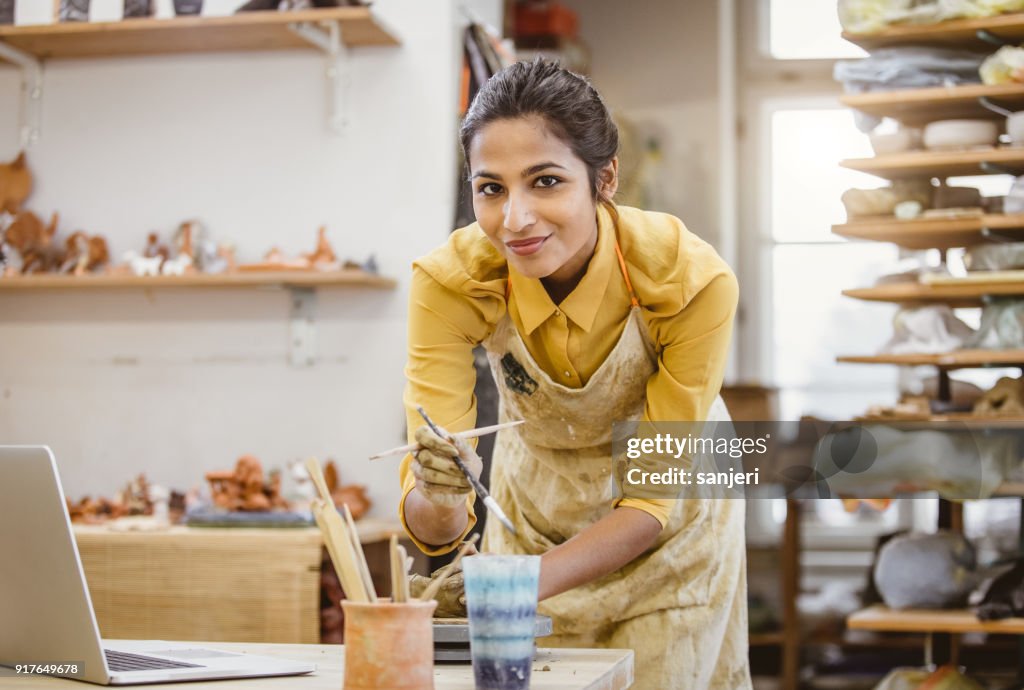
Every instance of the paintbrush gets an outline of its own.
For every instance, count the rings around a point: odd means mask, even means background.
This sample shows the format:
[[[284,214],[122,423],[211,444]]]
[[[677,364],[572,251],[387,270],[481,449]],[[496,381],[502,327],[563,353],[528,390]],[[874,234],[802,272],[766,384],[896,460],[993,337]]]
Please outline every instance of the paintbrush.
[[[454,437],[464,439],[476,438],[505,429],[514,427],[525,423],[524,419],[493,425],[487,426],[453,434]],[[404,454],[418,450],[421,447],[416,443],[412,443],[378,453],[369,457],[370,461],[390,456]]]
[[[469,539],[465,541],[454,558],[428,586],[420,596],[420,601],[428,601],[433,599],[445,581],[455,568],[463,557],[475,543],[479,539],[479,534],[473,534]]]
[[[466,477],[484,504],[509,532],[517,536],[517,532],[508,517],[482,484],[468,469],[459,456],[454,456],[453,460]],[[417,410],[434,433],[450,442],[455,442],[451,435],[445,435],[432,421],[421,406],[417,406]]]

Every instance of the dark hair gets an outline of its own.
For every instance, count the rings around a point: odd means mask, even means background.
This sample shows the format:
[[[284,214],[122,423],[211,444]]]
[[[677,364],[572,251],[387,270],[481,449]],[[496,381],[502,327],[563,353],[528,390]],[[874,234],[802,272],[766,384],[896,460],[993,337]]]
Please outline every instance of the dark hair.
[[[487,81],[476,95],[461,125],[460,139],[467,165],[472,141],[482,128],[494,121],[535,115],[543,118],[556,136],[569,146],[575,155],[586,165],[595,200],[611,205],[611,200],[601,193],[598,183],[598,174],[615,156],[618,150],[618,133],[617,128],[599,94],[586,78],[562,68],[557,62],[538,58],[533,60],[516,63],[498,72]]]

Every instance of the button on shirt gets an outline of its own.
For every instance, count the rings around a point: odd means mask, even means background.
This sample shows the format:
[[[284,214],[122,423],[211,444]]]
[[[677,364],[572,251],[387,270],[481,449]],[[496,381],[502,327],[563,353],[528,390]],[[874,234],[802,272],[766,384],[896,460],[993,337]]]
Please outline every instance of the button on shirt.
[[[582,388],[615,347],[630,314],[630,296],[615,253],[616,236],[658,359],[658,370],[648,382],[643,422],[704,420],[721,387],[738,297],[738,285],[732,272],[711,246],[686,229],[674,216],[618,206],[618,223],[602,205],[598,210],[598,242],[585,273],[576,288],[557,306],[538,279],[526,278],[510,268],[476,223],[453,232],[445,244],[414,263],[409,310],[405,403],[410,440],[422,421],[414,407],[422,403],[435,421],[454,433],[476,426],[475,374],[472,349],[489,335],[506,311],[539,366],[562,385]],[[664,525],[674,501],[625,498],[617,504],[647,511]],[[399,468],[403,488],[400,515],[404,522],[404,498],[415,485],[410,454]],[[438,549],[419,544],[427,553],[444,553],[457,543]],[[471,528],[475,521],[471,496],[468,502]],[[506,304],[506,286],[512,288]]]

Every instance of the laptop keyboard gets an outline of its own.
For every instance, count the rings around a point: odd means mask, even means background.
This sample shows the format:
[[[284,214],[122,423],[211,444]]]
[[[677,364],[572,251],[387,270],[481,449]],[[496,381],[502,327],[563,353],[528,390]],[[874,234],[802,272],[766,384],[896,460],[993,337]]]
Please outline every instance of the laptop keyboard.
[[[108,667],[112,671],[123,672],[183,668],[200,668],[200,665],[181,662],[105,649],[104,651]]]

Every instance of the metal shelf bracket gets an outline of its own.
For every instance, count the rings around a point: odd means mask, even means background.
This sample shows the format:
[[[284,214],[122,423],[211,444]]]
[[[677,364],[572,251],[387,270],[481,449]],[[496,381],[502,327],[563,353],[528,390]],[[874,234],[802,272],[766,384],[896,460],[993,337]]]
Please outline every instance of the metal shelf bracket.
[[[290,311],[289,348],[289,361],[292,366],[298,368],[310,367],[315,364],[317,356],[316,326],[315,321],[317,301],[316,291],[311,288],[289,287]]]
[[[979,104],[984,108],[1001,116],[1006,117],[1010,116],[1013,112],[995,103],[987,96],[982,96],[977,99]]]
[[[983,161],[979,163],[979,168],[984,172],[990,174],[1006,174],[1016,176],[1021,174],[1021,168],[1014,168],[998,163],[994,163],[987,161]]]
[[[1014,44],[1014,42],[1002,38],[994,34],[990,31],[986,29],[980,29],[976,31],[976,37],[982,41],[998,47]]]
[[[20,143],[22,149],[27,149],[37,142],[41,133],[41,117],[43,93],[43,70],[42,63],[33,56],[5,43],[0,40],[0,58],[13,63],[21,69],[21,82],[22,88],[20,114]]]
[[[350,61],[348,50],[341,39],[341,30],[339,21],[323,21],[318,23],[308,22],[291,23],[287,26],[293,33],[325,53],[326,59],[325,75],[327,82],[327,107],[328,127],[333,134],[341,136],[348,125],[349,87],[351,82]]]

